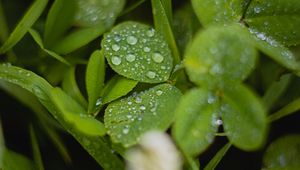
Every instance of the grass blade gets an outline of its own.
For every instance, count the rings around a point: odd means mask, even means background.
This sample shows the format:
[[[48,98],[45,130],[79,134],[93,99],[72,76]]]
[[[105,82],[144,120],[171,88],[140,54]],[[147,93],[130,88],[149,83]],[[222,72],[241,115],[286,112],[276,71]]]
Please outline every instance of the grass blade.
[[[42,50],[51,56],[63,63],[67,65],[70,65],[70,63],[62,57],[57,54],[56,53],[46,49],[45,48],[43,44],[42,40],[39,34],[36,30],[32,29],[29,29],[29,33],[30,33],[32,37],[35,41],[40,47]]]
[[[22,39],[22,37],[26,34],[29,29],[35,22],[40,16],[44,10],[48,2],[48,0],[36,0],[31,6],[29,9],[18,24],[5,42],[0,49],[0,54],[6,53],[9,50]]]
[[[161,1],[162,0],[151,0],[155,27],[157,31],[161,32],[162,34],[165,38],[168,43],[170,48],[172,49],[174,62],[175,65],[180,63],[180,55],[173,33],[171,26],[171,24],[168,18],[168,14],[166,13],[166,9],[164,9],[164,7]]]
[[[39,147],[37,138],[32,125],[30,125],[29,129],[31,141],[32,147],[33,156],[34,160],[37,170],[44,170],[44,167],[41,154]]]
[[[300,98],[297,99],[292,102],[288,104],[284,107],[278,111],[270,115],[268,118],[269,121],[272,122],[284,117],[292,114],[299,110],[300,110]]]
[[[205,170],[211,170],[215,169],[221,160],[224,156],[231,146],[231,145],[232,144],[228,143],[222,147],[217,153],[210,161],[206,166],[204,169]]]

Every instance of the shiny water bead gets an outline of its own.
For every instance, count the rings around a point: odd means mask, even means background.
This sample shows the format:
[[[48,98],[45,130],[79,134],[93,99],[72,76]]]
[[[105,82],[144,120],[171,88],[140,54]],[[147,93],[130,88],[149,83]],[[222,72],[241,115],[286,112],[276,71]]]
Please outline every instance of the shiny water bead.
[[[109,33],[105,35],[103,40],[101,44],[103,51],[104,55],[107,59],[109,64],[114,71],[123,76],[129,78],[142,82],[151,83],[157,83],[166,81],[169,77],[173,66],[173,61],[170,50],[167,44],[162,35],[158,33],[152,28],[146,25],[134,22],[125,22],[118,25],[112,29]]]

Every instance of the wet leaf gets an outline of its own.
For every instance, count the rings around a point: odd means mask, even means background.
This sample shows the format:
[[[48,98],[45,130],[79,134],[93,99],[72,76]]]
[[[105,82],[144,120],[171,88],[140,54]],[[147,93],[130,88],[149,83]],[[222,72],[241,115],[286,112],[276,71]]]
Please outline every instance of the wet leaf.
[[[219,87],[223,88],[223,82],[240,82],[247,78],[248,76],[254,68],[257,55],[257,52],[252,45],[252,39],[246,31],[238,25],[225,26],[227,27],[218,26],[214,26],[199,33],[195,38],[188,48],[185,55],[185,64],[190,80],[199,85],[211,88]]]
[[[90,114],[94,114],[97,110],[100,105],[101,105],[101,101],[99,101],[100,94],[102,90],[104,85],[105,73],[105,59],[102,52],[98,50],[98,51],[93,52],[89,60],[86,71],[86,89],[87,91],[89,104],[88,105],[88,113]]]
[[[138,83],[137,81],[130,79],[117,75],[116,75],[108,81],[108,82],[105,86],[102,92],[104,92],[101,94],[102,98],[102,103],[105,104],[124,96],[130,92]]]
[[[151,83],[157,83],[166,81],[169,77],[172,69],[172,59],[171,52],[167,44],[162,36],[152,28],[146,25],[134,22],[124,22],[113,28],[110,33],[106,34],[102,42],[102,48],[105,56],[108,62],[112,69],[122,76],[142,82]]]
[[[127,147],[131,146],[137,143],[142,134],[150,130],[158,130],[163,131],[167,129],[170,125],[174,118],[174,111],[179,99],[181,96],[181,92],[175,87],[168,84],[162,84],[154,87],[148,90],[141,92],[137,94],[136,93],[126,98],[113,102],[109,105],[105,111],[104,122],[110,136],[113,142],[120,143]]]
[[[221,116],[223,120],[223,126],[226,134],[232,144],[241,149],[249,151],[257,149],[261,147],[264,143],[266,138],[268,127],[267,119],[265,109],[262,104],[262,101],[250,90],[246,86],[239,84],[232,85],[227,86],[224,90],[223,103],[221,106]]]
[[[0,54],[2,54],[8,51],[9,50],[20,41],[27,32],[29,29],[36,21],[40,16],[45,8],[48,2],[48,0],[36,0],[31,6],[20,21],[15,28],[3,45],[1,46],[0,50]]]
[[[300,43],[300,29],[299,31],[300,23],[300,1],[296,0],[288,0],[284,1],[280,0],[274,1],[264,1],[252,0],[247,10],[245,17],[245,21],[249,26],[249,28],[255,30],[266,37],[274,38],[277,41],[285,45],[295,45]]]
[[[220,0],[213,0],[215,1],[209,0],[192,0],[192,3],[194,10],[198,17],[201,23],[205,26],[207,26],[211,24],[224,24],[234,22],[238,22],[242,17],[245,4],[246,1],[242,0],[226,0],[228,1]]]
[[[281,169],[294,170],[299,169],[300,165],[299,159],[300,157],[300,135],[289,135],[280,138],[271,143],[267,149],[264,155],[263,161],[264,167],[264,169],[269,170]]]
[[[77,9],[75,17],[75,23],[80,26],[88,27],[98,25],[102,25],[107,28],[109,28],[114,22],[119,13],[121,12],[125,4],[125,0],[99,0],[95,1],[79,0],[75,0],[77,7]]]
[[[173,129],[173,135],[176,141],[185,154],[195,156],[204,151],[213,141],[216,132],[218,128],[218,126],[215,122],[217,118],[218,110],[219,103],[217,97],[211,92],[207,90],[203,89],[193,89],[185,94],[182,98],[176,109],[175,115],[176,115],[175,123]]]

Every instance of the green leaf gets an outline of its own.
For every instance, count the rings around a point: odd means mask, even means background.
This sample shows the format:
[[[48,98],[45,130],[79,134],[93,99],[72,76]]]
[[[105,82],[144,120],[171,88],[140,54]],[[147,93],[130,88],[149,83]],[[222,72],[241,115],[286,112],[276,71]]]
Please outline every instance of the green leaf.
[[[87,28],[77,29],[64,37],[58,40],[55,44],[51,49],[59,54],[67,54],[72,52],[87,44],[98,37],[105,32],[107,28],[106,28],[102,25],[98,25],[90,28]]]
[[[267,133],[268,127],[266,113],[261,101],[253,92],[243,85],[239,84],[232,85],[227,86],[224,90],[223,103],[221,107],[221,116],[223,120],[223,126],[227,136],[233,145],[241,149],[249,151],[257,149],[263,145],[265,141]]]
[[[1,46],[0,50],[0,54],[2,54],[8,51],[9,50],[22,39],[29,29],[35,22],[40,16],[44,10],[48,2],[48,0],[36,0],[31,6],[20,21],[3,45]]]
[[[163,131],[167,129],[170,125],[174,118],[174,106],[177,106],[178,100],[181,96],[181,92],[175,87],[168,84],[162,84],[154,87],[148,90],[141,92],[137,94],[136,93],[126,98],[113,102],[109,105],[105,111],[104,122],[110,136],[113,142],[120,143],[127,147],[131,146],[137,143],[140,136],[150,130],[158,130]]]
[[[87,102],[85,98],[83,96],[77,84],[75,74],[76,69],[75,67],[71,67],[66,71],[65,76],[62,83],[62,89],[70,96],[74,99],[82,106],[85,108],[87,108]]]
[[[0,40],[1,44],[6,40],[9,35],[9,32],[6,19],[4,12],[3,5],[2,1],[0,1],[0,31],[1,29],[0,34]]]
[[[213,26],[199,33],[194,39],[188,48],[185,55],[185,64],[190,80],[199,85],[211,88],[220,87],[224,86],[223,82],[227,81],[234,82],[240,82],[247,78],[247,77],[254,68],[257,55],[257,51],[253,47],[248,33],[238,25],[233,25],[229,26]]]
[[[104,54],[107,59],[109,64],[114,71],[123,76],[129,78],[139,81],[149,83],[157,83],[166,81],[169,77],[172,69],[173,63],[170,49],[169,48],[163,37],[152,28],[146,25],[135,22],[124,22],[113,28],[110,33],[106,34],[101,44]]]
[[[103,136],[106,132],[106,131],[103,124],[99,121],[87,114],[86,113],[85,109],[81,106],[72,98],[66,94],[60,89],[58,88],[54,88],[51,92],[51,98],[54,103],[54,104],[60,111],[63,115],[64,119],[69,123],[73,125],[76,129],[77,130],[87,135],[96,136]]]
[[[220,0],[213,0],[215,1],[209,0],[192,0],[192,3],[194,10],[200,21],[204,26],[207,26],[211,24],[224,24],[232,22],[238,22],[242,17],[246,2],[245,0],[226,0],[228,1]]]
[[[98,51],[93,52],[89,60],[86,71],[86,86],[88,97],[89,104],[88,105],[88,113],[90,114],[94,114],[102,103],[99,100],[100,94],[103,88],[105,77],[105,59],[102,52],[98,50]]]
[[[77,0],[76,0],[77,8],[76,14],[75,17],[75,21],[76,25],[87,27],[98,25],[102,25],[106,28],[108,28],[112,26],[116,18],[121,11],[122,11],[125,4],[125,0],[120,0],[98,1]]]
[[[278,111],[270,115],[268,118],[270,122],[274,121],[286,116],[290,115],[294,113],[296,113],[296,111],[300,110],[300,98],[298,98],[296,99],[282,108]]]
[[[300,164],[299,160],[300,156],[300,147],[299,149],[300,143],[300,135],[289,135],[280,138],[271,143],[267,149],[264,155],[263,161],[264,167],[264,169],[269,170],[278,169],[294,170],[299,169]]]
[[[61,113],[61,110],[57,109],[50,97],[53,87],[46,81],[32,72],[16,67],[12,66],[9,64],[0,65],[0,79],[16,84],[31,92],[37,96],[39,100],[52,114],[69,133],[86,149],[89,153],[102,167],[107,170],[114,169],[124,169],[124,165],[122,161],[114,154],[112,152],[107,140],[98,136],[92,136],[82,132],[73,127],[75,126],[69,123],[69,121],[65,120],[65,114]],[[75,118],[73,120],[77,117],[75,115],[69,119]]]
[[[245,21],[249,28],[255,30],[261,34],[265,34],[265,37],[269,37],[273,38],[277,41],[286,45],[295,45],[300,43],[300,29],[299,31],[300,23],[300,1],[296,0],[292,0],[280,1],[281,0],[273,1],[268,1],[252,0],[247,10],[245,17]]]
[[[231,145],[232,144],[228,143],[222,147],[217,153],[209,162],[205,167],[204,170],[214,170],[222,159],[231,146]]]
[[[37,139],[32,125],[31,124],[29,130],[30,134],[32,147],[33,156],[35,165],[37,169],[38,170],[44,170],[44,167],[41,154],[38,143],[38,140]]]
[[[3,163],[2,169],[5,170],[35,170],[35,168],[33,162],[26,157],[20,154],[7,149],[4,149],[2,164]]]
[[[217,97],[211,92],[207,90],[203,89],[193,89],[185,94],[182,98],[176,109],[175,115],[176,115],[175,123],[173,129],[173,135],[176,141],[185,154],[195,156],[202,152],[212,143],[218,128],[218,126],[215,122],[217,115],[219,106]]]
[[[167,18],[171,16],[170,10],[171,2],[167,2],[168,0],[164,0],[165,2],[163,4],[161,0],[151,0],[152,4],[153,15],[155,27],[155,29],[163,35],[172,51],[174,62],[174,64],[178,64],[180,61],[180,54],[178,50],[178,49],[172,29],[172,23],[170,22],[170,18]],[[163,8],[166,7],[167,9]]]
[[[50,47],[62,37],[64,33],[66,33],[67,29],[69,29],[73,23],[75,15],[76,7],[76,2],[73,0],[55,0],[50,9],[48,13],[45,25],[44,38],[44,42],[46,47]]]
[[[36,30],[32,29],[29,29],[29,32],[35,41],[39,46],[42,50],[51,56],[63,63],[67,65],[69,65],[71,64],[62,57],[57,54],[56,53],[46,49],[45,48],[43,44],[42,40],[39,34]]]
[[[116,75],[108,81],[103,90],[101,95],[102,97],[102,104],[105,104],[115,100],[129,93],[138,83],[137,81],[130,79],[117,75]]]

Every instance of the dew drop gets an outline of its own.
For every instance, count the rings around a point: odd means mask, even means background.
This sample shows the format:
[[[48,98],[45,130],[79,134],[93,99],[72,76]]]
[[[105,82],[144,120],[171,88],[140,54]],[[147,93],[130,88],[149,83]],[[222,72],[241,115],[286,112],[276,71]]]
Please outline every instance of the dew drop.
[[[120,50],[120,46],[116,44],[114,44],[113,43],[112,48],[114,51],[119,51]]]
[[[127,56],[126,54],[126,59],[128,62],[132,62],[135,61],[136,57],[136,56],[132,54],[128,54]]]
[[[96,102],[96,106],[100,106],[102,103],[102,98],[98,98]]]
[[[164,59],[164,58],[160,53],[156,52],[152,54],[152,58],[154,62],[159,63],[161,63]]]
[[[124,128],[123,130],[123,134],[128,134],[129,133],[129,129],[128,128]]]
[[[254,10],[254,12],[258,14],[259,13],[261,12],[261,8],[259,7],[255,7]]]
[[[116,65],[120,65],[121,63],[122,62],[120,57],[114,56],[114,58],[113,56],[111,60],[112,64]]]
[[[133,45],[135,45],[137,43],[138,39],[136,37],[132,36],[128,36],[126,40],[128,44]]]
[[[118,34],[117,33],[114,37],[114,39],[116,42],[120,42],[121,40],[121,36]]]
[[[146,33],[147,36],[149,37],[153,37],[155,33],[155,31],[152,27],[152,29],[149,29]]]
[[[143,104],[141,107],[140,105],[140,110],[144,111],[145,109],[146,111],[146,108]]]
[[[157,90],[156,93],[156,95],[160,96],[163,92],[162,90]]]
[[[223,121],[221,119],[217,119],[215,122],[215,124],[219,126],[223,124]]]
[[[130,101],[128,101],[128,105],[131,105],[133,103]]]
[[[150,52],[151,50],[151,48],[147,47],[145,47],[143,48],[144,52]]]
[[[146,75],[147,77],[151,79],[155,78],[156,74],[156,73],[152,71],[148,71]]]
[[[141,103],[142,101],[142,99],[140,97],[136,97],[135,100],[136,103]]]

